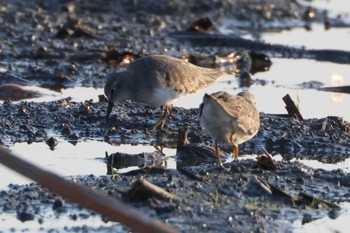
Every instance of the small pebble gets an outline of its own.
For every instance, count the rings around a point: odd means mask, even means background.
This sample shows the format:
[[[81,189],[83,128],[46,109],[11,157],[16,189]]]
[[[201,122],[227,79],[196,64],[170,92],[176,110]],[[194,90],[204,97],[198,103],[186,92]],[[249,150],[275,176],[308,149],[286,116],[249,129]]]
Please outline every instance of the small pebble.
[[[30,221],[34,220],[35,216],[31,213],[30,213],[23,211],[18,213],[17,214],[17,219],[23,222],[28,221]]]
[[[56,199],[53,204],[53,205],[52,209],[55,210],[59,208],[62,208],[63,206],[63,201],[60,199]]]
[[[58,143],[58,142],[55,138],[51,137],[46,141],[46,143],[51,149],[55,149],[54,148]]]

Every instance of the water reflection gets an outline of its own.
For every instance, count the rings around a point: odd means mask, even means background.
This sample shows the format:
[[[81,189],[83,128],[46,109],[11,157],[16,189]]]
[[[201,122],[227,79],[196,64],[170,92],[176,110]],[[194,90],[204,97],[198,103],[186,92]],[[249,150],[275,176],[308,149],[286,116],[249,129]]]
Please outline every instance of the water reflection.
[[[106,169],[105,154],[119,153],[130,154],[139,154],[141,153],[152,154],[155,150],[153,146],[145,145],[140,145],[136,146],[128,144],[122,144],[117,146],[106,143],[107,142],[89,141],[81,142],[74,145],[70,143],[59,139],[55,150],[51,150],[47,144],[43,143],[34,143],[30,144],[24,143],[16,143],[10,147],[13,153],[33,164],[62,176],[76,176],[93,174],[97,176],[106,175]],[[6,179],[0,179],[0,188],[4,188],[11,183],[22,184],[30,182],[29,180],[7,168],[0,164],[0,177],[6,177]],[[163,148],[163,152],[168,162],[167,169],[176,169],[176,163],[168,157],[175,157],[176,151],[175,149]],[[138,168],[140,167],[129,167],[128,170]],[[119,173],[127,170],[120,169]]]
[[[333,86],[334,87],[338,86],[342,86],[344,82],[344,79],[342,75],[338,73],[336,73],[331,76],[332,87]],[[341,103],[342,101],[342,95],[339,93],[332,93],[332,99],[334,103]]]
[[[133,169],[155,168],[168,169],[167,161],[170,157],[166,156],[160,151],[157,150],[152,152],[146,152],[135,154],[123,153],[117,152],[110,155],[106,154],[107,170],[107,175],[112,175],[115,169],[120,172],[120,169],[126,169],[126,171]]]

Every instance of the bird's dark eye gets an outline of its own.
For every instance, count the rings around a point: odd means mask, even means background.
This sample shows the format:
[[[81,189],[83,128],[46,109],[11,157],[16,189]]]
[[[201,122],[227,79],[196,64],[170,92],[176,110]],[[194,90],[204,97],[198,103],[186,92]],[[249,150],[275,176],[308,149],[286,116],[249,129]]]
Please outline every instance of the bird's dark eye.
[[[113,94],[115,91],[115,89],[111,89],[110,93]]]

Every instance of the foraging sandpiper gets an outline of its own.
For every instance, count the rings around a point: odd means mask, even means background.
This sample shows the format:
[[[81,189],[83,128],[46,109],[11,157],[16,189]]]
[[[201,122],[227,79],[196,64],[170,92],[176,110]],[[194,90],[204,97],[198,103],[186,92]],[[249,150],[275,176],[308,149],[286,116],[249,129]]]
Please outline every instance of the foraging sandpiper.
[[[219,91],[210,95],[204,94],[203,101],[199,108],[199,117],[201,126],[207,130],[209,134],[215,141],[215,150],[219,162],[219,166],[225,168],[222,163],[218,147],[218,143],[225,143],[233,145],[233,155],[237,160],[238,156],[238,145],[250,139],[257,134],[260,124],[260,118],[259,113],[255,106],[255,98],[250,92],[242,92],[237,95],[231,95],[223,91]]]
[[[170,107],[179,97],[196,92],[211,84],[223,76],[227,72],[214,69],[199,67],[183,60],[165,55],[153,55],[140,58],[130,63],[126,70],[113,74],[107,81],[103,90],[109,101],[107,112],[107,121],[115,103],[125,100],[129,100],[162,107],[162,114],[159,120],[151,129],[162,127],[170,113]]]

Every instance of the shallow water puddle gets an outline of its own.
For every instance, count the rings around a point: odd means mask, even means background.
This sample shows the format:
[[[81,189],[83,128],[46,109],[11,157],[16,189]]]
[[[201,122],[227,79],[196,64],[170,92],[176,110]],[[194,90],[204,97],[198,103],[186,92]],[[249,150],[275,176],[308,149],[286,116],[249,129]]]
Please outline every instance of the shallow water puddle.
[[[71,98],[75,101],[81,102],[87,100],[92,100],[95,102],[99,101],[98,100],[98,96],[104,94],[102,88],[84,87],[76,87],[63,89],[59,92],[50,90],[45,88],[42,88],[31,86],[26,87],[32,91],[37,91],[41,93],[43,95],[39,97],[31,99],[26,99],[25,101],[41,102],[45,102],[56,101],[65,98]],[[3,102],[0,99],[0,103]]]
[[[268,85],[264,86],[258,85],[252,86],[252,91],[256,95],[257,105],[260,111],[268,113],[286,113],[282,99],[284,95],[289,94],[296,104],[299,106],[301,114],[306,118],[320,118],[328,116],[339,116],[350,121],[350,112],[347,110],[350,103],[350,96],[349,94],[320,91],[311,88],[315,85],[319,84],[328,87],[350,85],[350,81],[346,78],[350,75],[350,67],[346,65],[333,64],[324,62],[318,62],[309,60],[273,59],[273,64],[269,72],[255,74],[254,78],[267,81]]]
[[[82,87],[75,87],[71,88],[64,89],[60,92],[62,92],[62,98],[65,98],[70,97],[74,100],[76,101],[80,101],[91,100],[91,99],[95,102],[99,101],[98,100],[98,96],[100,95],[104,95],[103,89],[102,88]]]
[[[155,152],[155,147],[147,145],[133,145],[127,144],[115,145],[111,145],[105,142],[91,141],[80,142],[75,145],[64,141],[60,141],[53,151],[44,143],[34,143],[30,144],[24,143],[17,143],[10,147],[13,153],[29,162],[62,176],[68,177],[73,176],[88,175],[92,174],[96,176],[107,175],[107,165],[104,160],[106,151],[108,155],[118,152],[130,154],[149,153]],[[26,184],[31,182],[30,180],[7,168],[0,164],[0,177],[6,177],[6,179],[0,179],[0,189],[5,187],[12,183],[19,184]],[[341,169],[345,172],[350,172],[350,159],[347,159],[343,162],[335,164],[328,164],[319,162],[315,160],[298,160],[294,159],[292,161],[298,161],[314,169],[334,170]],[[166,157],[166,169],[176,169],[176,160],[175,162],[176,149],[163,148],[163,152]],[[136,166],[133,166],[115,170],[118,173],[123,173],[140,168]],[[247,159],[256,160],[257,155],[243,155],[238,158],[243,161]],[[277,155],[272,158],[276,161],[281,161],[282,157]],[[226,162],[232,162],[231,158]],[[149,162],[146,159],[145,163]]]
[[[336,163],[338,164],[333,164],[323,163],[316,160],[295,159],[290,160],[290,162],[294,162],[296,161],[301,163],[313,169],[321,169],[329,171],[340,169],[344,171],[345,173],[349,173],[350,171],[350,157],[342,162]],[[239,159],[245,160],[246,159],[256,160],[257,155],[242,155],[244,156],[240,156]],[[283,159],[284,158],[280,155],[276,155],[272,157],[274,161],[282,161]]]
[[[10,147],[13,153],[29,162],[62,176],[75,176],[92,174],[96,176],[105,175],[107,174],[107,166],[104,160],[106,151],[109,154],[118,152],[132,154],[147,152],[154,152],[155,150],[153,146],[140,145],[134,146],[126,144],[115,146],[104,142],[92,141],[81,142],[74,145],[68,142],[63,141],[59,141],[54,150],[50,150],[49,146],[44,143],[34,143],[30,144],[24,143],[16,143]],[[0,189],[5,187],[11,183],[22,184],[29,183],[29,180],[0,164]],[[163,153],[167,156],[174,156],[176,152],[175,149],[164,148]],[[176,167],[174,160],[170,160],[167,164],[168,169],[175,169]],[[138,168],[136,167],[129,167],[131,168],[121,169],[117,172],[124,172]]]
[[[332,219],[328,217],[324,217],[308,223],[303,225],[301,221],[295,221],[294,224],[293,232],[295,233],[310,232],[324,233],[335,232],[348,232],[349,228],[350,210],[350,203],[339,203],[339,205],[344,213],[337,218],[336,219]]]
[[[299,105],[302,115],[306,118],[318,118],[328,116],[339,116],[350,121],[350,112],[347,110],[350,103],[350,95],[348,94],[325,92],[307,89],[311,84],[310,82],[322,84],[327,87],[331,87],[349,85],[350,66],[346,64],[339,64],[302,59],[279,59],[273,58],[271,67],[269,71],[255,74],[252,79],[267,81],[264,86],[253,85],[250,90],[257,96],[257,105],[260,111],[270,113],[285,113],[284,105],[281,99],[285,94],[289,93],[293,100]],[[350,27],[332,27],[327,30],[323,24],[310,22],[310,30],[305,29],[301,23],[300,27],[295,27],[295,22],[292,22],[293,29],[288,30],[278,29],[285,25],[280,25],[281,23],[274,25],[276,32],[266,32],[258,34],[258,39],[266,43],[287,45],[298,48],[315,49],[335,49],[349,51]],[[350,3],[339,0],[321,0],[319,1],[299,1],[301,4],[310,5],[317,8],[327,10],[329,17],[337,18],[338,14],[342,16],[341,20],[345,21],[349,23],[349,14],[348,9]],[[237,29],[239,22],[227,20],[223,20],[223,26],[219,29],[222,33],[229,34],[237,34],[237,30],[245,39],[256,39],[256,34],[252,35],[249,31],[242,31],[243,24]],[[305,82],[306,84],[300,85]]]
[[[350,37],[350,28],[335,28],[325,29],[324,24],[312,24],[310,30],[305,29],[304,27],[294,28],[289,30],[285,30],[276,32],[266,32],[261,34],[260,40],[266,43],[277,44],[282,44],[287,46],[291,46],[299,48],[304,47],[307,49],[326,49],[345,50],[349,50],[350,48],[347,42],[349,41]],[[252,39],[253,36],[249,34],[242,36],[246,39]]]
[[[315,1],[305,0],[298,0],[299,3],[307,6],[311,6],[320,9],[322,9],[330,11],[332,13],[340,13],[342,12],[347,13],[350,6],[350,2],[342,0],[319,0]]]
[[[314,160],[298,160],[294,159],[290,161],[294,162],[292,161],[298,161],[309,167],[313,168],[314,169],[321,169],[329,171],[339,169],[343,170],[345,173],[349,173],[350,171],[350,158],[342,162],[335,164],[330,164],[324,163]]]
[[[105,147],[101,147],[100,142],[90,141],[92,142],[79,143],[75,146],[69,142],[59,141],[54,150],[50,150],[49,146],[44,143],[34,143],[30,144],[24,143],[17,143],[11,146],[10,148],[14,154],[40,167],[51,171],[63,176],[70,176],[94,174],[97,175],[106,175],[106,165],[102,161],[96,161],[96,158],[103,158],[104,152],[112,147],[108,143],[103,143]],[[6,179],[0,179],[0,188],[12,183],[20,184],[29,182],[28,180],[14,172],[1,165],[0,166],[0,177],[6,177]]]

